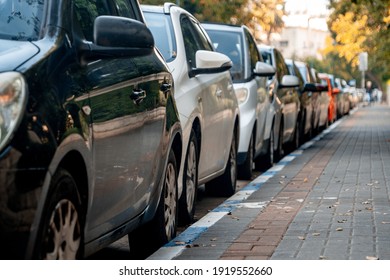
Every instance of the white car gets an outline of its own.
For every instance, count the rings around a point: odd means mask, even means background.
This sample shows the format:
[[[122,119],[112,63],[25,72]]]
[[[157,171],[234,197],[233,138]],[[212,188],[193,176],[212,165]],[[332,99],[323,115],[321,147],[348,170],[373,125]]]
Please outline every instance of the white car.
[[[268,64],[264,63],[255,41],[249,29],[245,26],[238,26],[219,24],[202,24],[211,39],[216,50],[229,56],[233,63],[231,70],[234,86],[240,109],[240,140],[237,159],[239,178],[246,179],[251,179],[253,172],[253,166],[255,161],[257,166],[264,166],[261,161],[265,159],[260,155],[265,155],[269,153],[270,145],[269,146],[273,116],[273,108],[274,96],[269,94],[267,87],[267,77],[275,75],[275,68]]]
[[[230,196],[235,192],[237,177],[237,165],[236,161],[239,138],[239,109],[229,69],[233,66],[231,60],[225,55],[214,51],[211,41],[197,19],[185,10],[174,4],[167,3],[163,6],[141,6],[148,26],[152,32],[157,46],[164,57],[173,76],[175,84],[175,98],[183,131],[183,147],[182,164],[179,173],[179,221],[184,224],[193,220],[198,185],[206,184],[206,189],[219,195]]]

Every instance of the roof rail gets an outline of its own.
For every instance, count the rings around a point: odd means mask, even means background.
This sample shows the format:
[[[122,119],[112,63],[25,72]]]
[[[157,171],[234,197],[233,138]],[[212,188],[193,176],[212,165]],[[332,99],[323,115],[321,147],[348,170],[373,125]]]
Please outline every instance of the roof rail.
[[[165,14],[169,14],[170,12],[170,8],[173,6],[178,6],[175,4],[170,2],[166,2],[165,4],[164,2],[164,12]]]

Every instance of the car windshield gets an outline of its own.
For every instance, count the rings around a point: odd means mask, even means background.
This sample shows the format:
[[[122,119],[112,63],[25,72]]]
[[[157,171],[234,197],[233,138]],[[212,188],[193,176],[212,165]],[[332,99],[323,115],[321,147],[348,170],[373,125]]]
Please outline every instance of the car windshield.
[[[147,24],[152,33],[157,47],[167,62],[171,62],[176,58],[177,54],[177,50],[176,45],[175,38],[172,25],[169,15],[162,14],[158,13],[144,12],[144,16]]]
[[[243,49],[243,45],[241,33],[237,32],[230,32],[214,30],[206,30],[213,44],[216,51],[224,54],[228,56],[232,61],[233,65],[230,71],[232,75],[233,81],[237,81],[246,79],[245,78]]]
[[[39,37],[42,21],[43,8],[44,4],[44,0],[27,0],[23,1],[19,0],[0,0],[0,39],[16,40],[21,41],[30,41],[37,40]]]

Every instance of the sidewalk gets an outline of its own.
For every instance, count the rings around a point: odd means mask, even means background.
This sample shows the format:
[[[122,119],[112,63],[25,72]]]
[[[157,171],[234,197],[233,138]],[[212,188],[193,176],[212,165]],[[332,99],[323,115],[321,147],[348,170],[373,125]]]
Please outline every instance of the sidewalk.
[[[298,259],[311,260],[326,259],[339,260],[390,259],[390,108],[381,104],[360,108],[352,114],[337,122],[315,140],[311,141],[285,158],[279,163],[256,179],[245,188],[209,214],[165,247],[156,252],[150,259],[233,259],[237,260],[252,259],[273,259],[283,260]]]

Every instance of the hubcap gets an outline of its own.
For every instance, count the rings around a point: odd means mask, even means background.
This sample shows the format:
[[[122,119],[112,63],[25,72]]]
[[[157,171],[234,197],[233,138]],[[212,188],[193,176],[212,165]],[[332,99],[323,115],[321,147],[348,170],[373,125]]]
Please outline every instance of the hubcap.
[[[195,195],[196,189],[197,164],[196,163],[196,151],[195,144],[191,141],[190,143],[187,160],[186,181],[186,193],[187,209],[188,213],[192,212]]]
[[[59,201],[54,210],[51,216],[48,230],[46,238],[46,259],[56,260],[57,259],[76,259],[76,255],[80,245],[81,238],[80,229],[80,225],[77,211],[73,203],[68,200],[64,199]]]
[[[233,140],[231,146],[230,156],[231,174],[231,179],[232,185],[234,185],[236,180],[236,176],[237,168],[236,163],[237,165],[236,158],[236,148],[235,139],[233,136]]]
[[[166,235],[169,241],[172,238],[175,232],[176,220],[177,195],[176,190],[176,174],[174,165],[172,163],[168,163],[165,181],[164,207],[165,229]]]
[[[270,144],[269,151],[270,161],[270,165],[273,165],[274,161],[274,132],[272,129],[270,136]]]

